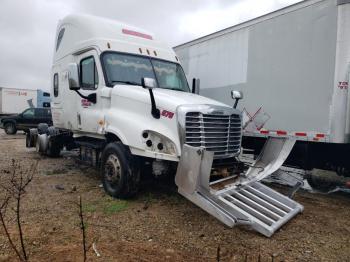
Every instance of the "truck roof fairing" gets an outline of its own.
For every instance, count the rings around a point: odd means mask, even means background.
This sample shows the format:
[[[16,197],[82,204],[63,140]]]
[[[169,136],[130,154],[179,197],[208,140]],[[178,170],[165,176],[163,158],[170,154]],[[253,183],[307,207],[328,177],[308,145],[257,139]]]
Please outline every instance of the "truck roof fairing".
[[[59,60],[66,56],[83,52],[88,49],[95,48],[101,52],[108,51],[115,51],[143,55],[154,57],[175,62],[179,61],[171,47],[160,41],[151,33],[139,28],[110,19],[82,14],[72,14],[67,16],[59,22],[57,29],[55,41],[54,61]]]

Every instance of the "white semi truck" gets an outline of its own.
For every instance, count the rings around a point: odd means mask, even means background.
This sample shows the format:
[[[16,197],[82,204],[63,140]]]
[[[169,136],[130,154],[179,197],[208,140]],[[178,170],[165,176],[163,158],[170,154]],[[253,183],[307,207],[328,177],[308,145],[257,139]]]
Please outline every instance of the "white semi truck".
[[[289,164],[306,170],[319,169],[335,171],[342,176],[350,176],[350,108],[349,103],[350,27],[350,0],[307,0],[277,11],[175,47],[176,52],[188,77],[201,79],[201,95],[226,103],[231,100],[227,93],[231,89],[244,91],[245,98],[238,108],[243,112],[243,124],[244,132],[243,147],[259,150],[265,139],[270,136],[295,138],[297,143],[289,159]],[[317,189],[328,190],[339,183],[317,176],[308,176],[309,183]],[[340,183],[347,180],[340,178]]]
[[[161,42],[152,34],[138,28],[111,20],[84,15],[69,15],[58,24],[52,71],[52,106],[53,128],[41,123],[36,129],[31,129],[27,137],[27,147],[36,147],[38,152],[54,157],[59,155],[62,149],[79,148],[81,160],[86,161],[99,168],[104,189],[111,196],[121,198],[130,197],[136,193],[146,164],[150,164],[155,175],[162,175],[173,168],[177,168],[175,179],[179,193],[230,227],[237,225],[247,225],[267,236],[271,236],[281,226],[303,210],[302,206],[294,201],[258,182],[278,169],[283,163],[294,145],[295,140],[284,138],[271,138],[266,144],[263,152],[252,166],[246,168],[239,159],[242,133],[242,114],[234,107],[195,94],[198,87],[194,84],[191,91],[180,63],[173,50]],[[231,96],[238,101],[242,96],[240,92],[232,91]]]

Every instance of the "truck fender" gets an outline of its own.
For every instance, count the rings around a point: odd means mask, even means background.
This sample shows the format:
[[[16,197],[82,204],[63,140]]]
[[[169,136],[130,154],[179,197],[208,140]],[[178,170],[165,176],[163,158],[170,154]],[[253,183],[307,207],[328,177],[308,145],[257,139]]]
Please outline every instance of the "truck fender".
[[[121,141],[124,145],[128,145],[128,143],[125,137],[122,132],[118,129],[113,127],[114,128],[107,128],[105,131],[106,137],[107,139],[111,137],[114,137],[115,140],[117,140]]]

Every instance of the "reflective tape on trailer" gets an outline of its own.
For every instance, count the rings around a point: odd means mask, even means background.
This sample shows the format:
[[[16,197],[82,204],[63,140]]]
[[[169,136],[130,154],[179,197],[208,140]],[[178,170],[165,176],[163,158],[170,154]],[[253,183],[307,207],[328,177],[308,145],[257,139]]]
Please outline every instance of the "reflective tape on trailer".
[[[329,136],[323,133],[313,132],[299,132],[301,131],[293,132],[288,132],[284,130],[270,130],[262,129],[258,131],[248,131],[244,130],[244,135],[247,136],[251,136],[266,137],[270,136],[277,137],[294,137],[298,140],[306,141],[319,142],[328,142],[329,140]]]

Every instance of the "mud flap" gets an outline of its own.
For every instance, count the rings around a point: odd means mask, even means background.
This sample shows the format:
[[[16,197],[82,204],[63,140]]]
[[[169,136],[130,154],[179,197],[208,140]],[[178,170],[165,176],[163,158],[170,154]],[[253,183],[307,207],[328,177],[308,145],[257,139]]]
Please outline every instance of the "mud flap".
[[[247,225],[266,236],[270,236],[284,224],[297,214],[303,211],[303,206],[283,195],[257,182],[271,174],[280,168],[290,153],[295,143],[295,139],[283,138],[269,138],[264,147],[260,155],[255,162],[248,170],[232,183],[228,184],[226,183],[224,187],[214,189],[213,185],[218,182],[209,183],[214,154],[202,148],[197,148],[186,145],[183,146],[182,156],[180,160],[175,179],[179,193],[229,227],[236,225]]]

